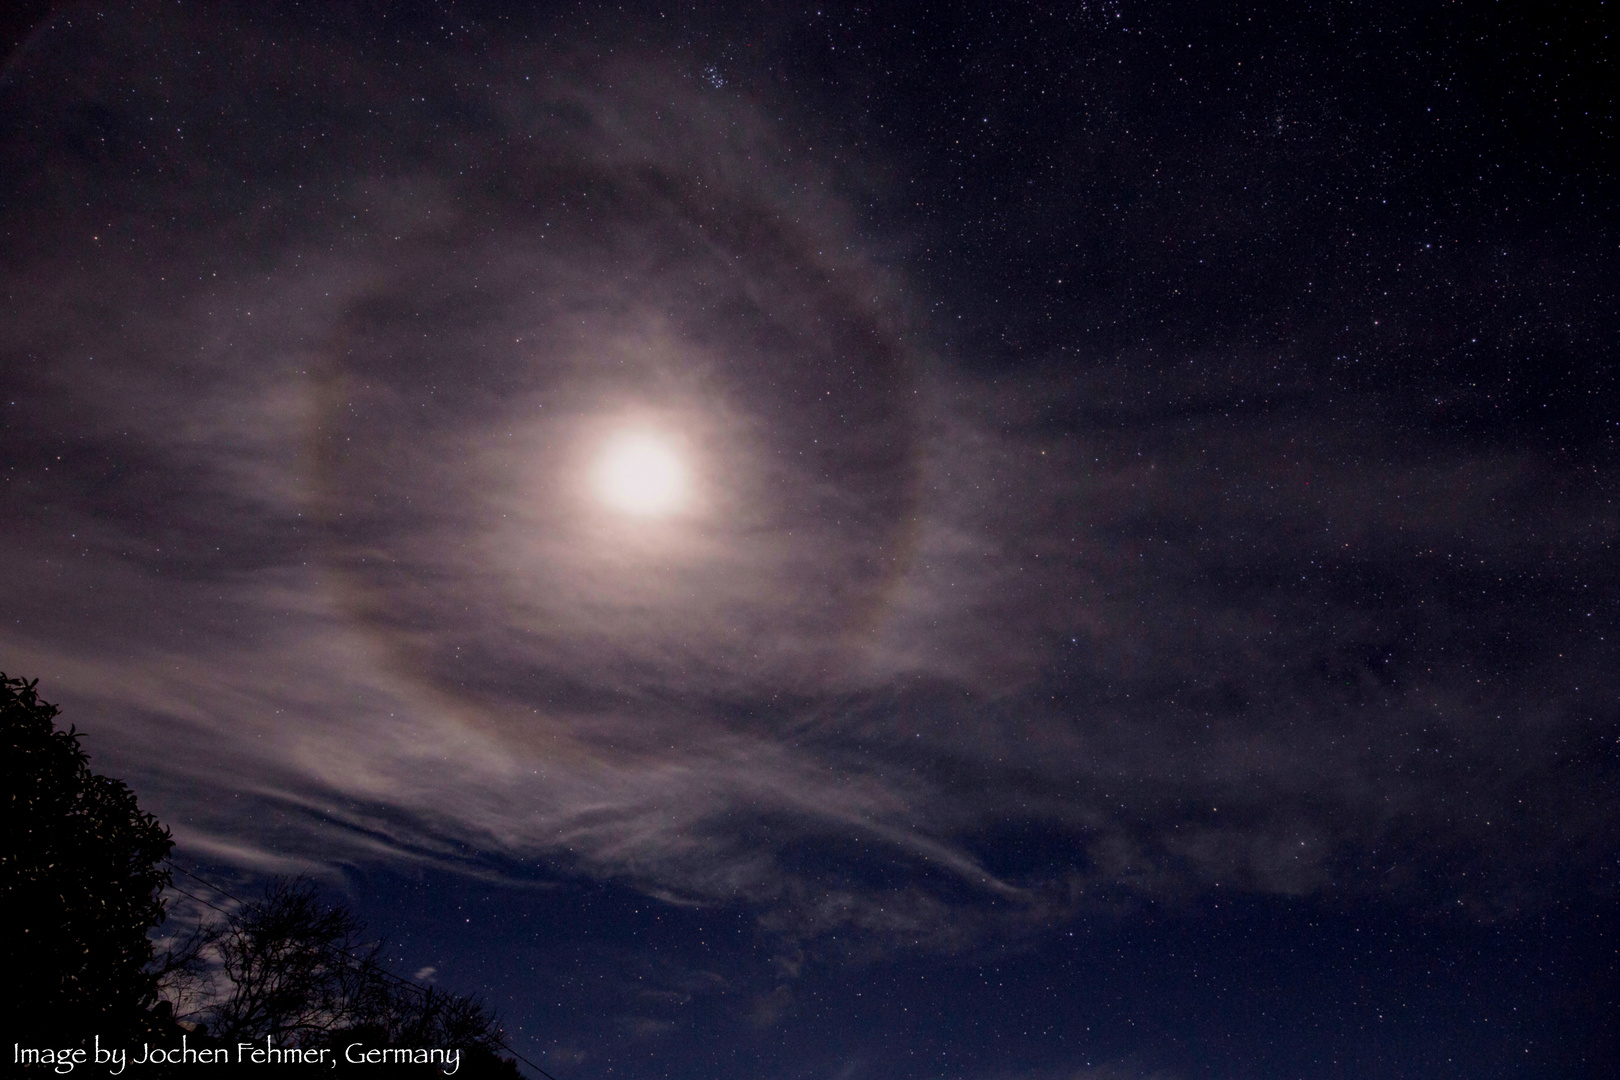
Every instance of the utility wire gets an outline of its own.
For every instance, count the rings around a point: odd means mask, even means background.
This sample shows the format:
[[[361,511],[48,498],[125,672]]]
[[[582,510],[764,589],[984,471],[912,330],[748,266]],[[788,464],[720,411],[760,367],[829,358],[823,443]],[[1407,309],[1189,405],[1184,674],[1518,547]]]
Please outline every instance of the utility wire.
[[[257,904],[241,899],[222,887],[164,858],[163,862],[171,868],[245,907],[258,908]],[[430,990],[394,974],[379,966],[375,968],[381,976],[426,997]],[[229,917],[234,913],[173,884],[172,878],[168,886],[179,893],[213,910]],[[548,1080],[557,1080],[551,1074],[510,1047],[503,1042],[502,1049],[533,1069]],[[327,946],[330,950],[357,964],[366,964],[364,960],[347,951],[334,946]]]
[[[247,908],[259,908],[259,904],[241,899],[223,888],[165,859],[164,861],[172,868]],[[426,994],[426,989],[379,966],[377,971],[382,977],[421,994]],[[170,886],[183,894],[229,917],[232,913],[175,886]],[[334,946],[326,946],[329,950],[357,963],[366,963],[362,959],[347,951]]]

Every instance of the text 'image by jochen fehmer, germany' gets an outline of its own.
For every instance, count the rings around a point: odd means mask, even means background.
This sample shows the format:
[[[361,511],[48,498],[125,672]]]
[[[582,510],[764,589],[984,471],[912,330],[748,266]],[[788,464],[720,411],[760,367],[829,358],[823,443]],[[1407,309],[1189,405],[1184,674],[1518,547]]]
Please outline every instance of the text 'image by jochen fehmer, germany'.
[[[1614,1080],[1620,1068],[1620,152],[1615,12],[1600,2],[1073,0],[1065,3],[500,0],[17,0],[0,6],[0,691],[7,815],[0,893],[14,993],[0,1049],[0,1077],[498,1077],[507,1080]]]

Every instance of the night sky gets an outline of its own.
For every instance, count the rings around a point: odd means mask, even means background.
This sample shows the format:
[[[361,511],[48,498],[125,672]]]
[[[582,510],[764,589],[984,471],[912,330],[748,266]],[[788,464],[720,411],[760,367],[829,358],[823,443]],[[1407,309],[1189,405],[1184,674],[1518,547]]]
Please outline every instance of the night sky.
[[[1616,1077],[1620,1069],[1620,200],[1611,9],[1600,3],[727,5],[203,3],[58,4],[12,35],[0,101],[0,671],[29,677],[175,835],[178,863],[235,891],[306,872],[386,937],[395,969],[498,1007],[517,1050],[556,1077],[774,1080]]]

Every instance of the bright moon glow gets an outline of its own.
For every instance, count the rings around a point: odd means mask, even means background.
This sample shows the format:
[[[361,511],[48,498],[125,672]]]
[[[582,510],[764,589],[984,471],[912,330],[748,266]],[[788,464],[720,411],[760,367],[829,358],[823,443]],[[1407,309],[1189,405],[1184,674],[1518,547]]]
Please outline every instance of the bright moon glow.
[[[625,434],[617,437],[609,443],[596,469],[595,478],[598,497],[611,508],[637,516],[657,516],[674,510],[681,502],[686,492],[686,475],[680,460],[665,442],[653,436],[640,434]]]

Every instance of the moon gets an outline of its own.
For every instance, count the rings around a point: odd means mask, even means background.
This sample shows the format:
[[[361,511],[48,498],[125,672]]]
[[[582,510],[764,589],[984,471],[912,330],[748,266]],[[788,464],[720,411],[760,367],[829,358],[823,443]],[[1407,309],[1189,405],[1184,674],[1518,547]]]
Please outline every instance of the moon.
[[[641,432],[625,432],[612,437],[604,448],[594,470],[594,489],[597,497],[605,506],[630,516],[648,518],[665,516],[679,509],[685,500],[688,484],[686,466],[667,441],[654,434]]]

